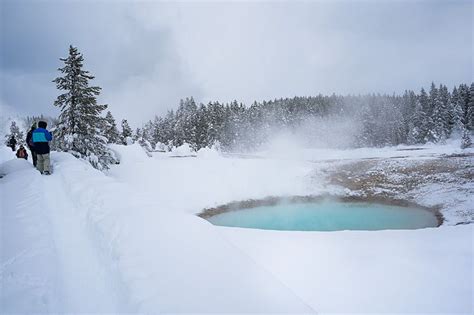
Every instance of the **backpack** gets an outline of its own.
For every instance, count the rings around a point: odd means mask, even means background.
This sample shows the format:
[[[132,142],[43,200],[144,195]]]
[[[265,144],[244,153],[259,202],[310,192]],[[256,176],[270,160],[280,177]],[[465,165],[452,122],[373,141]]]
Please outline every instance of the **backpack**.
[[[26,150],[22,149],[24,150],[18,150],[17,155],[18,158],[25,158],[26,156]]]

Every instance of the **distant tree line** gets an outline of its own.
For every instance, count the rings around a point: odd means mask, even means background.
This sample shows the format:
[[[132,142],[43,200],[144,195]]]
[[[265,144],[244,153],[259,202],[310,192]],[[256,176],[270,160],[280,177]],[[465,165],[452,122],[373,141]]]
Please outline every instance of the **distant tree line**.
[[[375,94],[359,96],[339,96],[334,94],[330,96],[298,97],[259,102],[254,102],[249,108],[236,101],[226,104],[211,101],[208,105],[197,104],[192,97],[181,101],[177,111],[170,110],[164,117],[156,117],[135,132],[134,139],[144,139],[154,145],[159,143],[169,146],[179,146],[186,142],[196,150],[218,143],[225,150],[253,150],[258,148],[280,130],[297,130],[302,124],[317,123],[336,118],[345,117],[356,122],[358,127],[353,130],[354,136],[353,147],[379,147],[406,144],[442,143],[454,135],[462,138],[464,147],[470,146],[470,134],[474,129],[474,82],[470,86],[462,84],[454,88],[451,93],[445,85],[436,86],[433,82],[428,93],[422,88],[418,95],[413,91],[407,91],[402,95],[385,95]],[[311,136],[318,138],[317,134]]]

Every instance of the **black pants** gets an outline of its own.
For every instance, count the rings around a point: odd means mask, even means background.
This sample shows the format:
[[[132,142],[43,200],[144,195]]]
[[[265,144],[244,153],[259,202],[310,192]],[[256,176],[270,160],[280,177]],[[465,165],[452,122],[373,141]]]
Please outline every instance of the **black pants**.
[[[29,148],[31,152],[33,163],[33,164],[36,168],[37,164],[37,154],[30,146]]]

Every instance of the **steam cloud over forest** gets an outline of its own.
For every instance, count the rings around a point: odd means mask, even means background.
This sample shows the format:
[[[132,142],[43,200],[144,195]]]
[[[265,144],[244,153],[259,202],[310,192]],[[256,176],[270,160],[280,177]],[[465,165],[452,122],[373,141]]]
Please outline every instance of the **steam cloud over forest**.
[[[260,102],[255,102],[249,107],[235,101],[228,104],[212,102],[206,105],[196,103],[192,97],[181,101],[177,111],[169,111],[165,117],[156,117],[142,128],[135,131],[135,138],[147,140],[153,145],[160,143],[170,146],[179,146],[186,142],[196,149],[219,143],[223,149],[230,151],[249,151],[261,148],[276,135],[284,133],[307,147],[336,147],[340,148],[359,147],[378,147],[403,144],[441,143],[451,137],[468,137],[469,132],[474,129],[474,83],[469,86],[463,83],[450,92],[445,85],[437,86],[433,83],[427,93],[423,87],[418,94],[412,91],[407,91],[402,95],[381,95],[345,96],[333,95],[329,96],[299,97]]]

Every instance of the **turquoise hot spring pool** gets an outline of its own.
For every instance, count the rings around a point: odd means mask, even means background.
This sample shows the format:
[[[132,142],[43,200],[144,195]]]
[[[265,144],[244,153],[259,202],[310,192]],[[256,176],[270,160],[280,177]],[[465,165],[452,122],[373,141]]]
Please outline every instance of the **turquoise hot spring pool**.
[[[329,231],[352,230],[364,230],[368,231],[394,229],[416,229],[432,227],[437,227],[439,223],[436,215],[432,212],[422,208],[387,205],[375,203],[326,201],[324,202],[296,203],[284,203],[268,206],[261,206],[245,209],[235,210],[217,214],[206,219],[213,224],[221,226],[273,230],[296,231]]]

